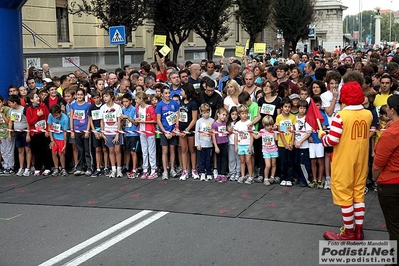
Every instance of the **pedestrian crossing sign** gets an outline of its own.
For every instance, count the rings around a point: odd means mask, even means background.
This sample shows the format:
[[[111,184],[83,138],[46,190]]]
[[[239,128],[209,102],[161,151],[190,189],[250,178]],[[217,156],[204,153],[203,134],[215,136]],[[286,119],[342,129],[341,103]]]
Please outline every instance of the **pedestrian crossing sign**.
[[[126,44],[125,30],[125,26],[114,26],[109,28],[110,43],[111,45]]]

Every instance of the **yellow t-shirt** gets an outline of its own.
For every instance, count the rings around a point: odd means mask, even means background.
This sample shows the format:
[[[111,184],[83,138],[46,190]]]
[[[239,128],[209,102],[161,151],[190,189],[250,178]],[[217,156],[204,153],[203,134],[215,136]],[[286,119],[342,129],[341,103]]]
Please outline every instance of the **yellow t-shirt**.
[[[288,116],[283,116],[285,115],[281,114],[277,116],[276,121],[276,125],[278,126],[278,130],[281,132],[282,131],[287,133],[284,133],[284,137],[287,143],[288,144],[292,143],[292,140],[294,136],[294,126],[296,122],[296,116],[292,114]],[[279,134],[278,142],[278,146],[280,147],[284,147],[284,144],[281,138],[281,134]]]
[[[61,86],[57,88],[57,92],[62,96],[63,96],[63,91],[61,87]]]

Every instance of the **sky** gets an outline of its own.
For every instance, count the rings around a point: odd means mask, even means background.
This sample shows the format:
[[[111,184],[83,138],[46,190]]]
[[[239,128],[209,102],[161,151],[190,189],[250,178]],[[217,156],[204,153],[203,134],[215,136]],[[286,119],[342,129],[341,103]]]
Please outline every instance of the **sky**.
[[[370,0],[342,0],[343,4],[348,7],[348,9],[344,11],[343,16],[349,15],[353,15],[359,13],[359,2],[361,7],[360,11],[369,10],[373,10],[378,6],[382,9],[391,9],[395,11],[399,11],[399,1],[397,0],[380,0],[376,1]]]

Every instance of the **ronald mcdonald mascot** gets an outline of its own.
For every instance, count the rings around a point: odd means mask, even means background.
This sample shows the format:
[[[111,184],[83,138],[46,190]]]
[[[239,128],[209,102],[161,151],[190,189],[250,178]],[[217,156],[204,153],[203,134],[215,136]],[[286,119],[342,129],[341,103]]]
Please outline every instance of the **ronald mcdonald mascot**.
[[[328,135],[320,129],[319,136],[322,140],[325,147],[334,147],[334,149],[331,166],[331,189],[334,204],[341,206],[342,215],[344,224],[339,233],[334,232],[329,230],[324,233],[324,238],[330,240],[363,240],[364,236],[363,229],[362,230],[365,212],[364,193],[368,169],[369,134],[372,117],[371,112],[363,108],[364,96],[361,86],[356,82],[347,82],[342,86],[340,98],[345,107],[332,119],[330,130]]]

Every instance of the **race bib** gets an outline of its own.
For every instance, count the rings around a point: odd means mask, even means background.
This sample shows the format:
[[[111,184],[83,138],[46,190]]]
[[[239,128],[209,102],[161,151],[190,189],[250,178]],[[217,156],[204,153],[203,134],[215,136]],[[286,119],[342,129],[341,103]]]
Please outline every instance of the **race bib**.
[[[245,132],[246,133],[239,133],[238,136],[238,142],[244,141],[248,139],[249,137],[249,133]]]
[[[2,115],[0,113],[0,123],[4,123],[5,122]]]
[[[74,110],[73,119],[78,120],[84,120],[85,118],[85,111],[83,110]]]
[[[175,112],[171,114],[166,117],[167,122],[169,126],[171,126],[175,124],[176,122],[177,117],[177,113]]]
[[[227,130],[226,131],[226,126],[219,126],[218,129],[218,133],[219,131],[218,136],[221,137],[226,136]]]
[[[97,120],[101,119],[101,115],[100,110],[92,110],[91,112],[92,120]]]
[[[266,147],[270,147],[274,142],[274,137],[269,135],[265,136],[263,136],[262,139],[262,146]]]
[[[104,117],[104,121],[107,123],[112,122],[117,122],[116,114],[113,112],[111,113],[105,113]]]
[[[144,114],[140,112],[138,116],[138,118],[144,121],[145,121],[145,114]]]
[[[186,112],[180,112],[180,117],[179,121],[182,122],[188,122],[188,116]]]
[[[264,103],[261,108],[261,111],[259,111],[263,114],[269,115],[273,115],[275,111],[276,106],[269,104]]]
[[[45,120],[41,120],[37,122],[36,121],[35,126],[34,124],[36,130],[42,130],[46,129],[46,122]]]
[[[211,137],[208,133],[211,128],[211,126],[206,124],[202,124],[200,127],[200,130],[203,131],[200,136],[202,138],[209,138]]]
[[[290,133],[290,132],[292,129],[292,121],[290,120],[285,120],[280,122],[280,131],[282,131],[286,133]]]
[[[20,113],[16,112],[11,112],[11,120],[15,122],[20,122],[22,117],[22,116]]]
[[[133,124],[132,123],[130,120],[126,119],[125,123],[125,127],[129,128],[132,127]]]
[[[61,130],[61,124],[57,123],[54,123],[53,126],[54,131],[60,132]]]

